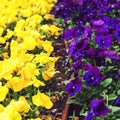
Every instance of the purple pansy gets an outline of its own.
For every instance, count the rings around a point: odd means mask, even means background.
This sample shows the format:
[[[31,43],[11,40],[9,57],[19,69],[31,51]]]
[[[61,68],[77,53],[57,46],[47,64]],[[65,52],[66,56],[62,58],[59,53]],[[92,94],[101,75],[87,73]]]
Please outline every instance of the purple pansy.
[[[100,81],[104,79],[104,77],[101,73],[101,70],[99,68],[91,66],[90,64],[86,64],[86,66],[85,66],[87,71],[84,75],[84,78],[86,82],[86,84],[88,87],[92,86],[96,86],[97,85],[101,82]]]
[[[115,36],[118,40],[118,44],[120,44],[120,25],[116,25],[114,33]]]
[[[71,82],[66,85],[66,90],[70,95],[71,96],[75,95],[76,93],[82,89],[82,87],[81,80],[83,79],[76,77],[78,78],[74,78],[76,79],[69,81]]]
[[[118,99],[115,100],[115,106],[116,106],[120,107],[120,96],[116,98]]]
[[[84,30],[84,28],[80,26],[78,26],[70,29],[66,29],[63,34],[63,38],[67,40],[74,38],[74,39],[79,37],[83,34]]]
[[[85,118],[85,120],[91,120],[91,116],[93,118],[98,117],[105,116],[109,113],[108,112],[112,111],[104,104],[105,102],[105,100],[103,99],[101,100],[92,100],[91,103],[91,109],[88,113],[88,114]]]
[[[88,41],[84,39],[79,39],[81,40],[75,40],[71,42],[69,49],[69,53],[73,60],[74,61],[80,60],[81,59],[86,56],[87,56],[87,50],[89,49],[88,42]]]
[[[110,34],[106,36],[102,35],[98,36],[96,36],[95,41],[97,45],[98,43],[98,47],[101,48],[109,48],[111,46],[113,39],[112,35]]]
[[[104,21],[100,19],[101,20],[96,20],[92,22],[94,23],[91,23],[95,26],[99,26],[97,27],[102,26],[103,26],[105,22]]]

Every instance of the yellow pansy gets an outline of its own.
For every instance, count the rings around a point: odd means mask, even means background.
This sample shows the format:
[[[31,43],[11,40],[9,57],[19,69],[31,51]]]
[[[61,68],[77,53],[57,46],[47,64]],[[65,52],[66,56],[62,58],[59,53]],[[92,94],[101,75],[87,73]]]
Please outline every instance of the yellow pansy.
[[[25,36],[23,39],[23,45],[24,49],[29,50],[33,50],[37,44],[36,43],[35,39],[33,37],[29,36]]]
[[[30,17],[32,15],[32,11],[30,7],[25,8],[27,9],[22,9],[21,12],[22,16],[25,17]]]
[[[22,89],[26,87],[27,83],[27,81],[26,81],[22,78],[16,77],[11,78],[7,83],[7,86],[12,89],[13,89],[14,92],[18,92],[22,90]]]
[[[45,84],[41,81],[39,80],[35,77],[32,78],[33,82],[33,85],[38,88],[40,86],[45,86]]]
[[[49,53],[53,52],[54,49],[52,45],[52,42],[45,40],[47,41],[44,41],[42,45],[44,50],[48,52]]]
[[[1,103],[0,106],[0,112],[4,111],[4,107]]]
[[[11,101],[8,107],[13,107],[15,110],[16,111],[23,114],[28,112],[30,108],[30,106],[24,96],[20,96],[18,101],[12,100]]]
[[[22,118],[20,114],[16,111],[13,110],[15,109],[9,108],[10,109],[6,108],[5,109],[3,112],[0,112],[0,120],[22,120]]]
[[[26,119],[29,120],[42,120],[39,118],[32,118],[30,119]]]
[[[4,44],[6,42],[5,38],[1,37],[0,38],[0,44]]]
[[[48,80],[52,78],[54,76],[55,72],[55,67],[54,69],[55,63],[54,62],[49,62],[47,67],[46,65],[45,71],[42,72],[42,77],[45,79],[43,80]]]
[[[6,94],[7,95],[9,91],[7,87],[6,86],[2,86],[2,83],[0,83],[0,101],[2,101],[6,98]]]
[[[10,38],[11,38],[14,33],[14,32],[8,29],[7,30],[7,35],[3,37],[6,39],[6,40]]]
[[[0,36],[3,34],[4,28],[2,27],[0,27]]]
[[[50,14],[47,14],[43,17],[47,20],[54,20],[55,18],[54,19],[54,15]]]
[[[50,109],[53,105],[53,104],[48,96],[43,93],[40,93],[39,90],[36,96],[35,94],[32,98],[33,104],[35,104],[37,106],[41,106],[47,108],[45,109]]]
[[[55,25],[51,25],[49,29],[50,29],[51,35],[59,36],[60,34],[61,29]]]

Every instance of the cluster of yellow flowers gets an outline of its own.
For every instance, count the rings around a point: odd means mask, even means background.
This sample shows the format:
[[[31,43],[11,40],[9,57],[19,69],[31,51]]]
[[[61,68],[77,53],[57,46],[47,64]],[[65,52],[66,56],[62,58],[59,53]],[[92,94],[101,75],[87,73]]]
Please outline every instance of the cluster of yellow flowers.
[[[44,80],[46,81],[52,78],[55,73],[55,63],[58,58],[50,56],[54,49],[50,40],[47,39],[53,36],[59,37],[60,32],[60,28],[53,24],[48,24],[43,21],[54,21],[54,16],[50,12],[56,0],[0,0],[0,56],[0,81],[1,79],[0,86],[0,120],[22,120],[22,116],[27,116],[27,120],[40,120],[40,118],[30,118],[27,115],[31,108],[29,99],[31,98],[32,103],[37,106],[41,106],[47,109],[51,108],[53,104],[50,99],[50,97],[40,91],[39,86],[45,86]],[[21,91],[25,91],[29,86],[33,86],[37,91],[37,93],[31,96],[27,97],[24,95],[19,95]],[[16,99],[10,94],[14,94],[15,93],[20,97]]]

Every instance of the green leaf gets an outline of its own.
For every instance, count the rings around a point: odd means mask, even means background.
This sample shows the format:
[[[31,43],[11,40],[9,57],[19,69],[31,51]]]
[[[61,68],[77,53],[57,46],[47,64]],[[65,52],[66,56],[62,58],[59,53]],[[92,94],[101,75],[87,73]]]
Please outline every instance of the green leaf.
[[[120,90],[119,91],[118,89],[117,94],[120,95]]]
[[[118,96],[114,94],[110,94],[109,96],[108,94],[108,100],[110,101],[111,100],[115,100],[117,97]]]
[[[109,109],[113,110],[111,111],[114,112],[120,111],[120,107],[112,106],[110,104]]]
[[[106,86],[110,85],[111,81],[112,83],[112,78],[109,78],[105,79],[105,80],[101,82],[101,85],[104,87],[108,87]]]

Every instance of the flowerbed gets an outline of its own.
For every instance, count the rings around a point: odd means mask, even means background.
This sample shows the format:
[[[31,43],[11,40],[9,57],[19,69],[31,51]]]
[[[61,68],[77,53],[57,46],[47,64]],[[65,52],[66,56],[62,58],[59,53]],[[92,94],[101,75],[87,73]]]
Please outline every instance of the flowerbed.
[[[54,16],[50,12],[56,0],[44,0],[40,1],[34,0],[1,0],[0,3],[0,48],[0,97],[0,120],[40,120],[39,115],[35,112],[42,110],[42,108],[49,109],[53,106],[52,102],[49,95],[45,94],[41,87],[46,85],[48,80],[49,80],[54,76],[55,72],[55,62],[59,59],[56,57],[52,57],[51,54],[54,49],[52,45],[52,41],[54,40],[54,37],[58,37],[60,33],[60,28],[54,24]]]
[[[56,18],[58,23],[63,29],[63,41],[67,41],[68,45],[68,58],[66,63],[72,61],[72,69],[68,71],[69,76],[73,76],[74,77],[66,82],[66,91],[70,94],[71,98],[68,102],[68,104],[78,104],[81,108],[79,116],[84,116],[84,120],[94,120],[92,119],[101,120],[116,120],[120,118],[120,60],[120,0],[98,0],[100,1],[94,0],[70,0],[72,1],[66,0],[58,0],[53,9]]]

